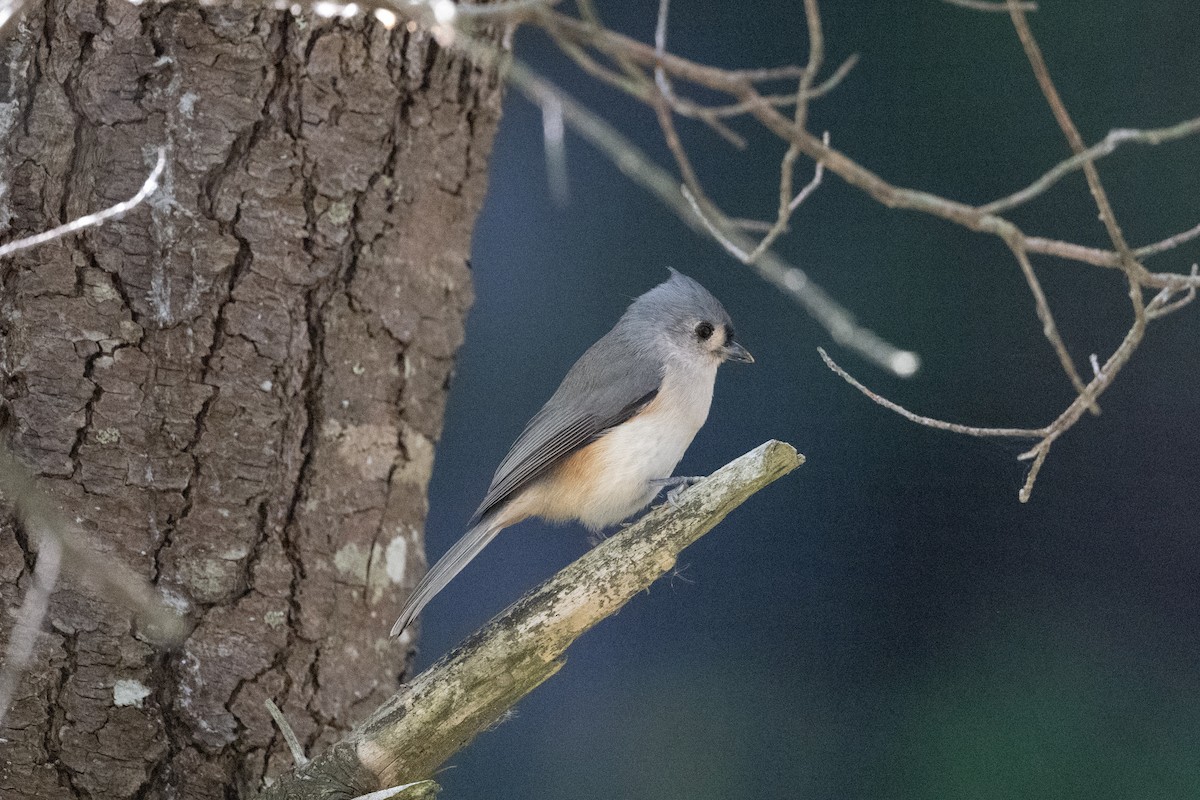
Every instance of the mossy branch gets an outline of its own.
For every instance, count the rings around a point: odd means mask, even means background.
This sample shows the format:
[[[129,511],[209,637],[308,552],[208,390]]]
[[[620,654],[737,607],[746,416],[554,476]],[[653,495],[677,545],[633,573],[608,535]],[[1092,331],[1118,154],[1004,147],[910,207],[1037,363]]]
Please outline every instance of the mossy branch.
[[[805,459],[786,443],[771,440],[728,464],[681,495],[676,506],[665,504],[610,538],[528,594],[399,691],[350,734],[303,768],[281,778],[259,796],[261,800],[304,800],[348,798],[424,779],[480,732],[495,724],[512,706],[561,668],[563,653],[578,636],[618,609],[674,566],[678,553],[717,525],[731,511],[757,491],[802,464]]]

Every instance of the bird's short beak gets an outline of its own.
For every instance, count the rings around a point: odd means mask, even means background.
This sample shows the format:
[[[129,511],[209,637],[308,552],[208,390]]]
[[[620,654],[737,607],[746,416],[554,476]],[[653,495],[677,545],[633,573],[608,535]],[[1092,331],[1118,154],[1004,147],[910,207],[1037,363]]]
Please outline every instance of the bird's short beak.
[[[741,344],[735,341],[729,341],[723,348],[725,359],[745,363],[754,363],[754,358]]]

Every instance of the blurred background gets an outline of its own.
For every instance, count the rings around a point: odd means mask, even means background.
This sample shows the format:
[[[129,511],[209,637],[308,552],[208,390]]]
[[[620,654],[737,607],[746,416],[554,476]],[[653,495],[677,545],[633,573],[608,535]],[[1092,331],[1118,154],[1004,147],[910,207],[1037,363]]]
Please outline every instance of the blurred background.
[[[710,417],[677,472],[702,475],[771,437],[789,441],[809,463],[752,499],[682,556],[678,571],[578,641],[561,672],[519,705],[515,717],[478,739],[438,776],[448,797],[574,800],[588,798],[1195,798],[1200,787],[1200,336],[1200,304],[1153,324],[1142,348],[1101,401],[1103,416],[1087,417],[1055,446],[1027,506],[1016,500],[1025,475],[1020,442],[982,441],[918,427],[874,405],[826,369],[815,352],[819,344],[868,385],[920,413],[978,425],[1041,426],[1070,403],[1071,389],[1042,333],[1018,267],[1001,242],[916,213],[888,210],[829,174],[776,248],[888,340],[922,355],[923,371],[908,381],[892,378],[841,349],[790,301],[680,222],[578,138],[568,135],[569,205],[556,208],[547,185],[540,112],[511,91],[492,160],[490,196],[477,228],[473,259],[477,298],[458,365],[433,481],[427,541],[431,562],[457,540],[507,448],[576,358],[673,265],[721,297],[757,364],[723,368]],[[978,204],[1022,187],[1070,153],[1037,87],[1006,14],[975,13],[932,0],[900,2],[824,2],[828,71],[856,51],[862,60],[839,89],[813,105],[810,128],[830,131],[834,145],[892,182]],[[1200,16],[1193,0],[1047,2],[1030,19],[1065,101],[1089,144],[1114,127],[1160,127],[1200,114]],[[421,668],[588,547],[585,530],[527,523],[504,534],[429,606],[421,625]],[[672,51],[726,68],[804,63],[808,47],[799,2],[674,0],[669,41]],[[1101,162],[1101,173],[1129,240],[1143,245],[1200,222],[1199,138],[1154,148],[1132,145]],[[1107,358],[1129,325],[1129,302],[1119,273],[1041,257],[1034,261],[1080,371],[1093,351]],[[773,218],[781,145],[742,124],[752,146],[740,154],[702,126],[682,121],[681,130],[711,195],[733,216]],[[652,112],[581,75],[536,31],[518,34],[515,51],[669,165]],[[1011,217],[1028,233],[1108,245],[1081,172]],[[657,2],[597,3],[608,25],[650,42]],[[1150,261],[1153,269],[1186,271],[1200,251],[1196,243]],[[812,164],[801,162],[796,186],[809,181]]]

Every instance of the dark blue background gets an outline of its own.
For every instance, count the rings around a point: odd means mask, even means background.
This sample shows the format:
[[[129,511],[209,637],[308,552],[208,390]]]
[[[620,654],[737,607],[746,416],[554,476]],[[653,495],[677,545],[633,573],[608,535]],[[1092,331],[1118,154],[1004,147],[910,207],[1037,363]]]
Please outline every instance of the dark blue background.
[[[683,556],[679,571],[577,642],[562,672],[521,704],[513,719],[477,740],[438,776],[450,797],[567,800],[590,798],[1195,798],[1200,787],[1200,596],[1198,306],[1154,324],[1144,345],[1102,401],[1103,416],[1086,418],[1054,447],[1029,505],[1016,502],[1024,476],[1017,443],[974,440],[918,427],[870,403],[822,366],[814,349],[830,338],[794,305],[681,223],[576,137],[568,140],[571,204],[555,209],[547,191],[539,112],[512,92],[492,158],[491,193],[478,224],[473,259],[477,294],[437,456],[427,540],[432,559],[457,539],[508,446],[583,350],[611,326],[630,300],[679,267],[722,298],[758,364],[722,370],[711,415],[678,471],[701,475],[769,438],[788,440],[809,458],[805,467],[759,494]],[[1072,398],[1016,264],[999,241],[916,213],[887,210],[830,174],[778,248],[882,335],[924,357],[924,370],[909,382],[893,379],[835,347],[832,355],[875,389],[923,413],[973,424],[1039,426],[1053,418]],[[853,51],[863,59],[842,87],[813,107],[811,127],[832,132],[833,144],[892,182],[979,203],[1010,193],[1069,154],[1006,17],[920,2],[824,2],[829,70]],[[1063,97],[1089,143],[1116,127],[1159,127],[1200,114],[1200,12],[1194,2],[1047,2],[1031,19]],[[503,535],[430,606],[422,622],[422,667],[588,546],[584,530],[525,524]],[[670,47],[683,55],[730,68],[804,62],[807,42],[800,3],[675,0]],[[1140,246],[1200,221],[1200,139],[1153,148],[1130,146],[1102,163],[1102,174],[1129,240]],[[1129,302],[1119,273],[1041,257],[1035,261],[1069,347],[1083,372],[1092,351],[1106,358],[1129,325]],[[781,145],[744,124],[753,146],[739,154],[701,126],[682,124],[703,181],[734,215],[770,217]],[[669,164],[651,112],[582,76],[535,32],[524,31],[515,50]],[[1103,247],[1108,243],[1080,173],[1013,217],[1027,231]],[[649,41],[656,2],[600,6],[610,24]],[[1195,244],[1152,260],[1155,269],[1184,271],[1200,254]]]

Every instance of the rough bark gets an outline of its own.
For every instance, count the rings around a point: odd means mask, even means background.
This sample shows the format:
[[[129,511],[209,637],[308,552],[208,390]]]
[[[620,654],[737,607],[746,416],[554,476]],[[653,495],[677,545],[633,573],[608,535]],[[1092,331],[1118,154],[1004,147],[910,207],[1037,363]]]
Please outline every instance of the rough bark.
[[[161,654],[144,642],[115,608],[66,579],[0,741],[0,793],[3,797],[220,798],[249,793],[290,764],[262,702],[272,696],[310,749],[333,740],[393,692],[409,652],[387,639],[388,625],[418,570],[426,491],[448,380],[470,298],[469,235],[484,193],[486,161],[499,112],[498,83],[422,36],[360,20],[333,22],[263,8],[201,8],[192,3],[140,6],[96,0],[54,0],[30,13],[0,46],[0,221],[5,239],[42,229],[132,195],[163,144],[171,157],[163,188],[146,206],[119,222],[0,264],[0,389],[12,445],[109,552],[149,576],[188,617],[192,633],[177,651]],[[11,610],[30,579],[34,548],[10,517],[0,528],[0,601]],[[13,622],[0,615],[0,643]]]

